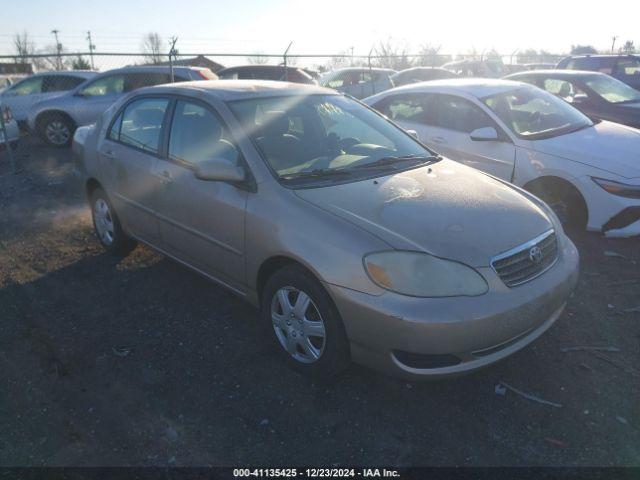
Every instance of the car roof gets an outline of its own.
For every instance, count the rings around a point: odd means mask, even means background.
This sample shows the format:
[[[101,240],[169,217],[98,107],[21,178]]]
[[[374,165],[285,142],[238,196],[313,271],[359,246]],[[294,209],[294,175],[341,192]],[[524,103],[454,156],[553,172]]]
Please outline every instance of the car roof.
[[[371,71],[396,73],[396,70],[391,69],[387,68],[374,67],[368,68],[370,67],[344,67],[342,68],[335,69],[328,73],[348,72],[351,71],[356,72]]]
[[[551,69],[546,69],[544,70],[536,70],[517,72],[504,77],[506,79],[537,76],[539,77],[552,76],[559,78],[573,78],[575,79],[598,76],[605,76],[606,74],[600,72],[577,70]]]
[[[233,66],[222,69],[217,72],[222,73],[227,71],[240,70],[283,70],[286,67],[284,65],[242,65],[238,66]],[[290,66],[286,66],[287,70],[300,70],[298,67]]]
[[[53,71],[39,72],[32,75],[26,75],[29,76],[63,76],[73,76],[85,78],[90,78],[97,75],[99,72],[88,70],[69,70],[67,71]]]
[[[144,66],[130,66],[113,69],[100,72],[100,75],[119,73],[168,73],[172,70],[170,66],[156,65],[148,65]],[[172,67],[174,71],[193,71],[210,70],[206,67],[179,66],[177,65]]]
[[[640,55],[636,54],[580,54],[576,55],[571,55],[567,57],[572,59],[579,58],[617,58],[634,57],[638,58]]]
[[[204,80],[176,83],[142,88],[135,91],[137,93],[161,93],[178,94],[192,91],[202,93],[224,101],[229,101],[260,97],[264,98],[271,97],[306,95],[320,94],[342,95],[332,89],[325,88],[310,84],[303,84],[290,82],[266,80]]]
[[[517,88],[530,85],[520,82],[501,79],[475,78],[456,78],[452,79],[433,80],[425,82],[420,82],[399,87],[380,93],[381,97],[390,92],[412,92],[463,93],[470,96],[481,98],[513,90]]]

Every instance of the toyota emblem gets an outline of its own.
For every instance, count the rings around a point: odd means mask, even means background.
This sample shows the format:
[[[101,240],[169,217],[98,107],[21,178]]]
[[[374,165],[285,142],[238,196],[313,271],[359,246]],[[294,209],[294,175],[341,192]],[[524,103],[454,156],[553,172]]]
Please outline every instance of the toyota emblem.
[[[543,258],[543,254],[541,248],[538,246],[533,246],[529,251],[529,259],[532,263],[537,264],[541,262]]]

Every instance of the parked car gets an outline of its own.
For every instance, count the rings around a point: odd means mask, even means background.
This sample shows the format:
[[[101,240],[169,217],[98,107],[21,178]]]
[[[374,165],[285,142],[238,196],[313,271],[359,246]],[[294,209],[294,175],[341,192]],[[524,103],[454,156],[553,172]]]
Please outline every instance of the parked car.
[[[637,90],[640,90],[640,55],[581,55],[567,57],[560,61],[556,67],[558,69],[563,69],[587,71],[596,71],[610,75]]]
[[[5,148],[9,145],[13,149],[17,148],[20,132],[16,121],[12,116],[11,109],[7,106],[5,106],[0,103],[0,112],[4,125],[4,130],[0,127],[0,149]]]
[[[35,74],[27,77],[13,84],[0,94],[0,102],[10,107],[14,117],[22,128],[26,128],[28,113],[31,107],[40,101],[58,96],[65,92],[73,89],[87,80],[95,76],[97,72],[85,71],[66,71],[62,72],[48,72]]]
[[[110,70],[96,76],[90,80],[63,94],[37,103],[30,108],[27,119],[29,131],[37,133],[47,144],[58,147],[67,146],[70,142],[77,127],[95,122],[105,110],[124,95],[138,88],[171,82],[170,68],[165,66],[136,66]],[[175,82],[218,79],[216,75],[207,68],[178,66],[173,68]]]
[[[610,236],[628,236],[640,234],[640,131],[614,123],[593,121],[573,107],[551,94],[528,84],[506,80],[462,79],[437,81],[395,89],[363,100],[406,129],[415,130],[422,141],[443,155],[511,182],[535,194],[548,203],[566,224],[603,232]]]
[[[394,86],[400,86],[425,81],[441,79],[456,78],[458,75],[446,69],[434,67],[416,67],[412,68],[406,69],[391,75],[391,80]]]
[[[563,99],[592,119],[608,120],[637,128],[640,128],[640,92],[612,77],[603,73],[566,70],[541,70],[543,71],[524,72],[504,77],[508,79],[529,83],[545,90]]]
[[[391,69],[350,67],[334,70],[324,75],[319,82],[321,86],[331,88],[347,94],[357,98],[363,98],[394,87],[390,77],[397,72]]]
[[[463,61],[448,62],[441,67],[455,73],[461,77],[501,78],[509,73],[501,61],[497,60],[461,60]]]
[[[555,65],[551,63],[529,63],[521,65],[524,67],[524,70],[534,71],[539,70],[543,70],[554,69]]]
[[[342,370],[351,360],[413,379],[458,374],[486,366],[522,348],[543,334],[557,320],[577,280],[578,254],[551,210],[537,198],[500,180],[438,156],[382,116],[358,102],[326,88],[282,82],[221,81],[140,89],[109,109],[94,126],[78,128],[73,141],[99,241],[109,252],[129,252],[135,239],[149,245],[224,286],[260,308],[261,319],[271,332],[275,347],[290,364],[309,374],[329,375]]]
[[[248,65],[244,66],[238,66],[226,68],[216,72],[220,79],[226,79],[235,80],[240,79],[265,80],[286,81],[305,84],[315,84],[317,83],[311,75],[302,69],[294,67],[285,67],[281,65]]]

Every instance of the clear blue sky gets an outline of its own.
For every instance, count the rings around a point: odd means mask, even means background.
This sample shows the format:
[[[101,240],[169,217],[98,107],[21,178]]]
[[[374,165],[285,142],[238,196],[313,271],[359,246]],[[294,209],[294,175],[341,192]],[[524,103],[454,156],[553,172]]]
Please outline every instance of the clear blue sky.
[[[179,37],[178,48],[183,53],[225,51],[276,53],[283,51],[291,39],[294,43],[291,53],[334,53],[354,47],[356,53],[366,54],[374,43],[390,37],[406,44],[414,51],[422,44],[441,45],[443,53],[454,53],[495,48],[506,55],[519,48],[543,48],[552,52],[565,52],[573,42],[591,44],[601,49],[610,48],[612,35],[620,36],[618,42],[632,40],[640,47],[640,0],[612,2],[609,9],[601,3],[572,0],[499,1],[489,0],[436,2],[425,0],[400,0],[380,2],[343,0],[302,1],[278,0],[197,1],[193,0],[31,0],[17,1],[3,0],[0,10],[0,53],[12,53],[11,35],[25,29],[40,48],[53,44],[52,28],[60,30],[60,40],[70,51],[86,50],[85,31],[91,30],[98,51],[139,51],[142,35],[155,30],[165,39],[175,34]]]

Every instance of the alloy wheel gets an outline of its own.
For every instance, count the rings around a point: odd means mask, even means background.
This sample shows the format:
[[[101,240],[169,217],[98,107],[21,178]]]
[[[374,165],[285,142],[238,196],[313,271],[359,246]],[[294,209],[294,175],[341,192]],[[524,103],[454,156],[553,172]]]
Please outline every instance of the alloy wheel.
[[[93,213],[94,223],[97,232],[100,238],[105,245],[111,245],[114,240],[114,224],[108,204],[104,199],[99,198],[94,202]]]
[[[49,142],[55,145],[65,145],[69,140],[71,136],[71,132],[69,126],[64,122],[60,120],[53,120],[46,125],[45,130],[45,136]]]
[[[326,343],[326,334],[324,322],[318,308],[308,294],[294,287],[289,286],[278,289],[271,300],[271,319],[276,336],[281,346],[297,361],[307,364],[316,362],[323,354]]]

